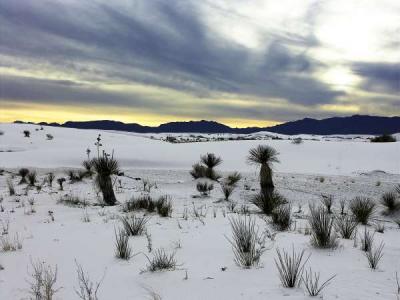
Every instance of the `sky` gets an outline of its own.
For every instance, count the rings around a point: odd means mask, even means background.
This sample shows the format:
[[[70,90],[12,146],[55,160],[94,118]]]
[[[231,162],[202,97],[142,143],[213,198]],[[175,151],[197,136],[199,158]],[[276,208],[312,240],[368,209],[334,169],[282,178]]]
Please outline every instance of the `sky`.
[[[152,125],[173,121],[196,120],[215,120],[235,127],[266,126],[307,117],[318,118],[363,114],[390,116],[400,115],[400,1],[392,0],[189,0],[0,0],[0,122],[10,122],[14,120],[60,122],[71,120],[111,120]]]

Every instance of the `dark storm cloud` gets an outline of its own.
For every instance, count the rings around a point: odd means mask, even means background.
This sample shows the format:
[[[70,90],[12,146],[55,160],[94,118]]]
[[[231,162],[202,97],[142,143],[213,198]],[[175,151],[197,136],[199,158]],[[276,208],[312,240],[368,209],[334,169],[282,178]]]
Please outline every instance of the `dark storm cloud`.
[[[368,90],[380,92],[387,92],[400,94],[400,63],[393,64],[387,63],[372,63],[360,62],[354,64],[353,67],[354,71],[365,79],[364,88]]]
[[[126,10],[110,4],[83,1],[73,4],[51,1],[2,1],[0,3],[0,24],[2,31],[0,38],[0,53],[37,62],[45,62],[64,70],[76,72],[75,68],[80,68],[86,65],[95,65],[95,73],[91,73],[90,68],[82,71],[87,80],[95,80],[100,73],[103,80],[123,80],[187,91],[201,97],[207,96],[214,91],[235,93],[263,97],[277,97],[286,99],[293,103],[311,105],[335,102],[336,97],[342,94],[313,78],[310,73],[320,64],[304,54],[293,54],[288,46],[295,44],[297,39],[299,45],[306,48],[317,42],[311,34],[303,39],[284,34],[266,33],[266,39],[270,39],[270,45],[265,51],[264,55],[256,55],[257,64],[253,62],[255,55],[251,50],[215,35],[211,34],[207,24],[202,21],[196,2],[184,1],[169,1],[139,2],[141,9],[145,8],[148,18],[140,18],[134,9]],[[89,90],[83,90],[77,95],[65,86],[54,95],[53,101],[68,102],[70,98],[82,97],[83,99],[92,98]],[[29,93],[24,94],[29,99]],[[122,104],[116,99],[116,104]],[[69,96],[70,91],[74,97]]]

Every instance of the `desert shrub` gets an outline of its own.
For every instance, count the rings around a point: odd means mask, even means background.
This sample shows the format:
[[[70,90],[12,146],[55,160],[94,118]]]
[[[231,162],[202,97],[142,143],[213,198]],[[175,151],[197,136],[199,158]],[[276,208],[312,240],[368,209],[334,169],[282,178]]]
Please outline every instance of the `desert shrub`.
[[[337,246],[337,242],[336,235],[334,231],[334,220],[332,216],[328,214],[326,210],[320,207],[317,208],[310,206],[310,216],[308,217],[308,221],[310,226],[311,232],[311,240],[312,244],[316,247],[323,248],[334,248]]]
[[[161,248],[162,249],[157,249],[155,250],[152,258],[149,258],[146,254],[146,258],[148,259],[147,271],[153,272],[167,270],[173,270],[177,267],[177,262],[175,258],[175,253],[167,254],[165,250]]]
[[[18,234],[15,234],[13,239],[11,236],[7,234],[0,237],[0,249],[4,252],[13,252],[22,249],[22,242]],[[4,229],[3,232],[4,234]]]
[[[25,130],[23,131],[24,137],[29,138],[31,133],[30,132],[29,130]]]
[[[291,288],[298,287],[301,279],[305,264],[306,264],[310,256],[303,262],[304,252],[303,249],[300,253],[296,253],[293,248],[291,255],[283,249],[281,254],[279,249],[275,250],[277,251],[278,260],[275,258],[275,263],[279,272],[280,280],[283,286],[287,288]]]
[[[365,252],[367,252],[371,250],[373,244],[374,238],[374,234],[369,231],[368,231],[365,227],[363,237],[362,235],[360,239],[361,245],[361,250]]]
[[[334,200],[334,199],[333,195],[322,195],[321,203],[322,201],[322,203],[325,207],[328,213],[331,214],[332,212],[332,208]]]
[[[93,164],[93,168],[96,173],[96,177],[95,181],[97,186],[100,190],[102,192],[103,198],[104,203],[108,205],[115,205],[116,199],[114,192],[113,187],[111,176],[118,175],[120,171],[118,163],[116,159],[114,159],[113,155],[110,156],[103,152],[103,155],[96,158],[92,160]]]
[[[209,183],[205,181],[203,182],[198,182],[196,186],[197,191],[203,196],[208,196],[211,191],[212,189],[213,191],[214,185],[211,183]]]
[[[127,235],[130,236],[136,236],[141,235],[145,232],[146,228],[146,223],[147,223],[149,219],[145,217],[137,217],[133,214],[129,216],[125,216],[121,217],[121,221]]]
[[[380,201],[383,206],[385,206],[387,214],[388,213],[392,213],[396,211],[399,207],[398,197],[397,193],[393,192],[385,192],[381,197],[381,201]]]
[[[57,265],[53,271],[52,267],[42,262],[39,261],[35,263],[31,262],[33,271],[29,274],[32,280],[28,280],[29,286],[29,292],[32,297],[31,299],[44,300],[52,300],[56,293],[61,289],[55,287],[57,280]]]
[[[335,218],[335,226],[336,232],[338,232],[341,237],[345,239],[352,239],[355,233],[358,223],[353,216],[343,215],[341,215]]]
[[[302,138],[298,137],[299,138],[296,138],[292,140],[292,144],[294,144],[298,145],[303,143],[303,142]]]
[[[370,268],[375,270],[376,269],[377,269],[379,262],[383,256],[383,252],[384,244],[382,243],[378,246],[380,247],[375,248],[371,247],[366,253],[365,251],[365,255],[368,261]]]
[[[283,204],[287,203],[287,201],[285,197],[276,192],[270,193],[262,193],[262,192],[253,196],[252,197],[251,202],[255,205],[260,209],[262,213],[269,215],[271,214],[274,209]]]
[[[53,140],[54,138],[55,137],[51,134],[46,134],[47,141],[48,140]]]
[[[206,167],[205,167],[199,163],[197,163],[192,166],[192,170],[190,172],[191,176],[195,179],[202,178],[206,177]]]
[[[34,186],[37,181],[37,175],[36,171],[32,171],[27,174],[27,178],[28,180],[29,186]]]
[[[4,131],[1,131],[0,129],[0,136],[3,136],[4,135]]]
[[[234,186],[240,181],[242,177],[240,173],[238,172],[234,172],[232,173],[227,175],[227,176],[224,180],[225,185]]]
[[[372,138],[370,141],[374,143],[381,143],[392,142],[396,142],[396,138],[391,135],[387,134],[383,134],[383,135]]]
[[[123,229],[119,229],[117,232],[115,229],[115,240],[116,238],[115,247],[116,247],[115,254],[117,258],[121,259],[128,260],[131,258],[132,254],[132,249],[130,245],[129,244],[129,237]]]
[[[9,194],[11,196],[15,195],[15,189],[14,184],[11,178],[7,178],[7,181],[6,181]]]
[[[63,189],[63,184],[66,180],[66,179],[62,177],[63,178],[58,178],[57,181],[58,185],[59,183],[59,188],[61,191],[65,189]]]
[[[90,160],[86,160],[82,162],[82,166],[84,167],[85,171],[85,175],[91,178],[93,174],[92,163],[92,161]]]
[[[167,217],[171,216],[172,212],[172,203],[169,196],[165,195],[163,196],[162,196],[156,201],[155,206],[158,214],[162,217]]]
[[[98,295],[98,291],[104,278],[104,277],[98,282],[96,284],[91,281],[89,277],[88,273],[85,272],[82,266],[76,261],[75,262],[77,267],[77,271],[79,288],[75,288],[75,292],[80,299],[83,300],[99,300]]]
[[[378,222],[374,224],[374,228],[376,232],[380,233],[384,233],[385,229],[385,227],[384,223]]]
[[[319,273],[313,272],[310,267],[309,271],[305,270],[305,274],[302,278],[302,281],[309,295],[310,296],[314,297],[319,295],[324,288],[327,287],[336,276],[336,275],[333,276],[328,279],[322,283],[321,284],[319,283],[320,275]]]
[[[23,184],[27,183],[26,177],[29,173],[29,169],[25,168],[21,168],[20,170],[19,168],[18,174],[20,175],[21,179],[19,183],[19,184]]]
[[[222,192],[224,196],[224,198],[227,202],[229,199],[229,198],[233,192],[235,188],[234,186],[225,184],[226,183],[222,183],[220,184]]]
[[[48,173],[47,177],[47,181],[50,187],[52,187],[54,179],[55,179],[55,175],[51,172],[49,173]]]
[[[216,167],[222,163],[222,159],[219,157],[215,156],[215,154],[211,153],[207,153],[206,155],[202,155],[200,158],[201,163],[205,166],[205,176],[210,179],[212,180],[216,180],[220,178],[220,174],[219,176],[215,171],[215,167]]]
[[[280,231],[284,231],[289,229],[292,223],[292,219],[291,212],[292,209],[290,204],[282,204],[284,205],[280,205],[273,210],[271,214],[271,218],[274,228]]]
[[[233,218],[229,220],[231,225],[233,235],[232,240],[228,239],[232,246],[232,248],[235,258],[235,262],[238,266],[246,268],[250,268],[254,266],[258,266],[261,256],[265,250],[264,244],[259,242],[263,240],[259,234],[254,219],[250,217],[243,217]]]
[[[346,201],[345,199],[341,199],[339,200],[340,210],[340,214],[343,215],[345,214]]]
[[[375,211],[376,205],[374,201],[372,199],[365,197],[358,196],[352,200],[351,201],[349,205],[350,210],[358,222],[359,222],[364,225],[367,225],[369,220],[373,215]]]
[[[57,201],[58,204],[62,204],[67,206],[76,207],[85,207],[89,205],[89,202],[85,199],[81,199],[79,196],[68,194],[67,195],[61,196]]]

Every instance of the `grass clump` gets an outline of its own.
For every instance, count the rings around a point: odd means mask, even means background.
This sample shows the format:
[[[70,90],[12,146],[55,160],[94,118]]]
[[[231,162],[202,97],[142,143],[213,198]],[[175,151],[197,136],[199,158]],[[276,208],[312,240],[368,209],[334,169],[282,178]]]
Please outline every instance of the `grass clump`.
[[[374,233],[372,233],[365,228],[364,230],[364,234],[363,235],[360,239],[361,245],[361,250],[365,252],[367,252],[371,250],[373,244],[374,238]]]
[[[195,179],[203,178],[206,177],[206,167],[199,163],[197,163],[192,166],[192,170],[190,172],[191,176]]]
[[[280,194],[276,192],[270,193],[264,193],[260,192],[262,193],[257,194],[252,197],[251,202],[258,207],[261,211],[263,213],[267,215],[271,215],[272,212],[278,207],[283,204],[287,203],[287,199]]]
[[[328,279],[322,283],[319,282],[320,278],[320,274],[312,271],[310,267],[309,271],[305,270],[305,275],[302,277],[302,281],[306,289],[309,296],[314,297],[318,296],[322,291],[323,289],[327,287],[336,276],[336,275],[333,276]]]
[[[393,191],[394,192],[388,192],[384,193],[381,197],[380,203],[386,208],[386,213],[391,214],[389,213],[393,213],[398,210],[400,206],[397,193]]]
[[[203,182],[199,182],[196,184],[196,188],[199,193],[203,196],[208,196],[213,189],[214,187],[215,186],[211,183],[209,183],[205,181]]]
[[[364,197],[359,196],[351,200],[349,207],[350,210],[358,222],[364,225],[367,225],[371,217],[374,215],[376,206],[375,202],[371,199],[366,197]]]
[[[175,253],[167,254],[165,250],[161,248],[162,249],[158,249],[154,250],[153,258],[149,258],[146,254],[146,258],[148,259],[147,271],[153,272],[167,270],[173,270],[177,267],[177,262],[175,258]]]
[[[32,171],[27,174],[27,178],[28,180],[29,186],[35,186],[35,184],[37,181],[37,175],[36,171]]]
[[[73,207],[86,207],[90,204],[89,203],[86,199],[81,199],[79,196],[67,194],[67,195],[62,196],[58,199],[57,203],[60,204]]]
[[[125,216],[121,217],[121,221],[126,234],[129,236],[136,236],[144,234],[146,230],[146,223],[147,223],[149,219],[145,217],[137,217],[133,214],[129,216]]]
[[[278,259],[279,260],[275,259],[275,263],[278,269],[281,282],[283,286],[287,288],[291,288],[298,287],[300,283],[305,264],[306,264],[310,256],[303,262],[304,252],[303,249],[300,253],[296,253],[293,248],[291,255],[283,249],[282,252],[278,249],[276,250],[277,252]]]
[[[6,184],[7,184],[8,191],[10,196],[14,196],[15,194],[15,189],[14,184],[12,178],[7,178]]]
[[[374,270],[377,269],[379,263],[383,256],[383,252],[384,244],[382,243],[376,248],[370,248],[369,251],[365,252],[365,255],[368,261],[370,268]]]
[[[352,239],[354,236],[358,223],[354,217],[349,215],[341,215],[335,218],[335,228],[336,230],[343,239]]]
[[[171,216],[173,207],[172,208],[172,203],[169,196],[168,195],[164,195],[159,198],[155,204],[156,209],[158,214],[162,217],[169,217]]]
[[[54,270],[52,267],[48,265],[43,262],[38,261],[37,263],[31,262],[33,271],[29,274],[32,280],[28,280],[29,286],[29,292],[32,297],[30,299],[50,300],[54,299],[55,295],[60,289],[55,287],[57,280],[57,265]]]
[[[233,218],[229,220],[231,225],[233,235],[232,240],[228,239],[232,246],[232,248],[235,258],[235,263],[239,266],[245,268],[249,268],[258,266],[261,256],[265,250],[264,244],[259,242],[263,240],[259,234],[254,219],[250,217],[243,217]]]
[[[130,245],[129,244],[129,235],[127,235],[126,231],[122,229],[117,230],[119,231],[115,231],[115,240],[116,238],[115,244],[115,248],[116,248],[115,252],[115,256],[120,259],[127,260],[129,260],[132,256],[132,249]]]
[[[284,231],[290,229],[290,227],[293,221],[292,222],[292,217],[291,213],[292,209],[290,204],[282,204],[284,205],[280,205],[272,211],[271,216],[271,220],[274,227],[276,229],[280,231]]]
[[[21,168],[20,170],[19,168],[18,174],[20,175],[21,179],[19,183],[20,184],[26,184],[27,182],[26,177],[29,173],[30,172],[29,169],[25,168]]]
[[[324,209],[320,207],[317,208],[310,206],[310,216],[308,217],[308,221],[310,226],[311,232],[311,241],[314,246],[320,248],[336,248],[337,242],[336,235],[334,229],[334,220],[328,212]]]
[[[321,201],[323,205],[324,205],[326,209],[329,214],[332,214],[332,207],[334,202],[334,198],[333,195],[322,195],[322,197]]]

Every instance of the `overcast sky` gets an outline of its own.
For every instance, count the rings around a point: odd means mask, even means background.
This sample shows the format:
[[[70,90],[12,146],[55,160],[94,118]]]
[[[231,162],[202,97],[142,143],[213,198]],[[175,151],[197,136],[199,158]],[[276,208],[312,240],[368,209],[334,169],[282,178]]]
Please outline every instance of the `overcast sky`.
[[[387,115],[400,115],[400,0],[328,0],[324,1],[288,0],[89,0],[0,0],[0,121],[26,120],[47,121],[110,119],[153,125],[169,121],[184,120],[215,120],[234,126],[266,125],[307,117],[322,118],[330,116],[360,114]]]

